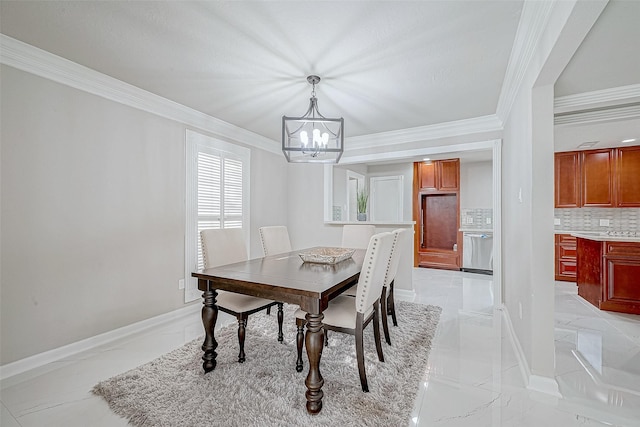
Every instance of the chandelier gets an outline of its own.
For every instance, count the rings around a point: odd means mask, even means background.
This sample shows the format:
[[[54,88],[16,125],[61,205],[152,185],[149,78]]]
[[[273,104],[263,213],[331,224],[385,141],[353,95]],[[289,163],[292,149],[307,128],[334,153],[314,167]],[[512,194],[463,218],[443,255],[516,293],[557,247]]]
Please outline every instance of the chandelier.
[[[315,75],[309,75],[306,80],[313,86],[308,111],[301,117],[294,117],[282,116],[282,151],[289,162],[324,163],[338,163],[344,151],[344,118],[325,118],[318,110],[315,86],[322,79]]]

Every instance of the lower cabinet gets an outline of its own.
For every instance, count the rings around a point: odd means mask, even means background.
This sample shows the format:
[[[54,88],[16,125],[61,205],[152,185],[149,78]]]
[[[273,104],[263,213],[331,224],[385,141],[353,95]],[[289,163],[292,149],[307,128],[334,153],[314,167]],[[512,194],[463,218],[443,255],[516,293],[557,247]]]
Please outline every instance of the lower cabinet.
[[[640,242],[598,241],[580,237],[577,241],[578,253],[578,274],[577,278],[578,294],[599,309],[632,314],[640,314],[640,288],[637,283],[640,275]]]
[[[555,280],[560,281],[565,281],[576,282],[577,274],[577,253],[576,238],[567,234],[555,234]]]
[[[435,268],[459,270],[461,265],[459,253],[456,251],[441,250],[433,249],[429,249],[418,252],[418,265],[421,267]]]

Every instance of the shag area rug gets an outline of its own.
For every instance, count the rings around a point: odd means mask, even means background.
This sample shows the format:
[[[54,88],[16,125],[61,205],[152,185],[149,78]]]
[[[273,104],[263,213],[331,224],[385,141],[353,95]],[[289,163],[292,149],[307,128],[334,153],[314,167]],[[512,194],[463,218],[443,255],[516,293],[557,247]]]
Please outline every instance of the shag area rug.
[[[371,323],[364,331],[365,363],[370,393],[362,393],[357,367],[354,336],[329,331],[329,345],[323,349],[320,369],[324,379],[323,407],[320,414],[313,416],[306,413],[305,384],[308,362],[304,351],[305,368],[300,374],[295,369],[296,354],[294,306],[285,305],[284,331],[286,340],[281,345],[277,340],[277,317],[274,312],[269,316],[262,312],[249,317],[245,343],[246,361],[242,365],[237,362],[237,324],[233,323],[215,332],[218,343],[216,369],[205,375],[202,367],[202,339],[195,340],[149,363],[97,384],[92,392],[105,398],[112,410],[135,426],[388,426],[407,426],[420,381],[424,379],[431,342],[437,327],[441,311],[441,307],[396,301],[399,327],[393,327],[389,317],[392,346],[386,344],[381,330],[385,362],[378,362]]]

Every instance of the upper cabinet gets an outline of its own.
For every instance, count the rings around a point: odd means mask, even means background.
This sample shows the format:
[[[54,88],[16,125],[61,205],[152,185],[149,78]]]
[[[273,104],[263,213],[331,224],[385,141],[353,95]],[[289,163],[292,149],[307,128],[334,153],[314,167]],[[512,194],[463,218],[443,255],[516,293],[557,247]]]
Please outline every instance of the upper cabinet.
[[[564,152],[555,154],[555,207],[560,208],[580,207],[580,152]]]
[[[419,169],[418,171],[420,187],[421,190],[442,191],[459,191],[459,159],[449,159],[447,160],[438,160],[427,163],[419,163]]]
[[[582,207],[615,207],[613,185],[613,172],[614,149],[605,149],[603,150],[596,150],[584,151],[582,154],[582,172],[581,176],[582,196]]]
[[[630,147],[617,148],[616,166],[615,183],[617,191],[617,205],[621,207],[640,207],[640,146],[634,146]]]
[[[556,153],[555,158],[555,208],[584,207],[640,207],[640,146],[618,148]]]

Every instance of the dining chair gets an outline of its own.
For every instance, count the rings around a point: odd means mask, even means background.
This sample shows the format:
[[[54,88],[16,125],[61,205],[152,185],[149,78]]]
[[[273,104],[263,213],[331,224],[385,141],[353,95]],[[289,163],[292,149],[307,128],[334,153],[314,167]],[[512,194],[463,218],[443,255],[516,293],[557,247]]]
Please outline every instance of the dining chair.
[[[379,302],[393,243],[394,237],[393,233],[385,232],[372,236],[368,245],[357,287],[357,294],[355,298],[341,295],[330,301],[328,306],[323,312],[323,329],[355,335],[356,356],[361,385],[363,392],[369,392],[366,375],[364,362],[363,331],[366,326],[373,321],[374,338],[379,361],[384,362],[380,335]],[[295,312],[296,317],[297,333],[296,339],[297,347],[297,353],[296,371],[301,372],[303,367],[302,356],[302,345],[307,313],[300,309]]]
[[[346,248],[363,249],[367,249],[370,239],[375,233],[375,226],[366,224],[359,225],[351,224],[343,225],[341,247]]]
[[[380,301],[381,306],[383,330],[385,336],[385,340],[387,344],[391,345],[391,340],[388,325],[388,316],[391,315],[394,326],[398,326],[395,309],[394,292],[394,283],[398,268],[402,245],[401,244],[402,234],[407,230],[401,229],[397,229],[391,232],[394,236],[392,251],[385,275],[385,280]],[[355,285],[344,291],[342,295],[354,297],[357,295],[357,285]]]
[[[366,224],[348,224],[343,226],[341,247],[346,248],[363,249],[367,249],[370,239],[375,233],[375,226]],[[357,285],[355,285],[346,290],[343,294],[355,297],[356,293]]]
[[[259,228],[259,230],[264,256],[268,256],[273,255],[290,252],[292,250],[288,230],[286,226],[266,226]],[[267,310],[267,315],[271,313],[270,306]]]
[[[263,227],[259,227],[259,231],[263,250],[265,256],[268,256],[292,251],[290,240],[287,228],[286,226],[267,226]]]
[[[283,303],[247,295],[221,290],[217,290],[216,304],[219,310],[236,317],[238,322],[238,333],[239,351],[238,362],[242,364],[245,360],[244,345],[248,316],[276,305],[278,306],[278,341],[283,343],[283,334],[282,330],[283,320]],[[202,253],[205,269],[248,260],[242,228],[234,229],[208,229],[200,231]]]
[[[391,315],[394,326],[398,326],[395,308],[394,295],[394,282],[397,274],[400,258],[402,254],[402,241],[404,237],[405,229],[397,229],[391,232],[394,236],[390,260],[385,275],[385,280],[380,301],[381,305],[383,330],[387,344],[391,345],[391,341],[388,326],[388,316]]]

